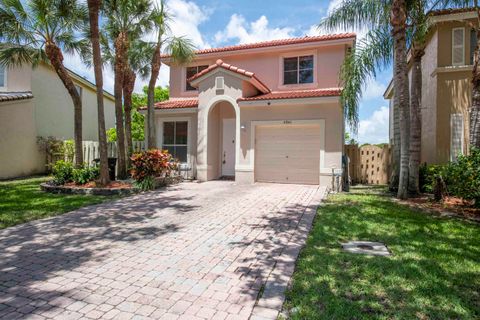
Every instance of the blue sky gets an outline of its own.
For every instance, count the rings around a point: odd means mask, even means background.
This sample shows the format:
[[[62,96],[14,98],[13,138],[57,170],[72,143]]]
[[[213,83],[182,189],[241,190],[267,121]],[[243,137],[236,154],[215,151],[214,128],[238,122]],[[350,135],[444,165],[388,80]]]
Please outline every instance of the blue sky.
[[[294,1],[278,0],[190,0],[167,0],[170,11],[174,16],[172,23],[172,32],[176,35],[189,37],[198,48],[213,47],[291,37],[317,34],[321,32],[314,27],[336,5],[342,0],[298,0]],[[390,69],[379,74],[377,79],[371,79],[366,86],[360,108],[360,124],[357,139],[362,143],[379,143],[388,141],[388,105],[382,95],[391,77]],[[76,57],[68,60],[67,65],[87,78],[92,78],[94,73],[82,66]],[[106,89],[111,91],[113,86],[113,75],[111,70],[106,70],[105,79]],[[162,85],[168,85],[168,68],[162,67],[158,83]],[[136,87],[137,92],[145,84],[139,82]]]

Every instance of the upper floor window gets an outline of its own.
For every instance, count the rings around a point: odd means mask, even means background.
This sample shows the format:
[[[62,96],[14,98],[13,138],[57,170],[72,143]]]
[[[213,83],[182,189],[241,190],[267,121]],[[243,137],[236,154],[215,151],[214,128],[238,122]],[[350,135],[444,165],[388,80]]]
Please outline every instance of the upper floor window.
[[[293,84],[302,84],[313,83],[314,73],[314,58],[312,54],[307,56],[292,57],[284,58],[283,62],[284,82],[282,82],[286,85]]]
[[[6,72],[5,67],[0,65],[0,88],[2,88],[6,87]]]
[[[188,81],[188,79],[205,69],[208,68],[208,65],[200,65],[202,66],[197,66],[187,67],[186,70],[186,91],[193,91],[197,89],[193,87],[192,87]]]
[[[465,28],[461,27],[463,28],[453,28],[452,31],[452,65],[454,66],[458,66],[465,65]]]

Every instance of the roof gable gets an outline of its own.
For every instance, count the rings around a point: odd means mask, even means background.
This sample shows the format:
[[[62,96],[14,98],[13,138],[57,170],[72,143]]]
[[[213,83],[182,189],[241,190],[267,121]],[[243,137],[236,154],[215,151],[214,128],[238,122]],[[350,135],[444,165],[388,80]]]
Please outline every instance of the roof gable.
[[[257,89],[261,92],[265,94],[271,91],[260,79],[258,79],[254,73],[223,62],[221,59],[218,59],[215,64],[212,65],[188,79],[187,79],[193,87],[197,87],[199,83],[209,75],[216,70],[221,69],[225,70],[235,76],[239,77],[253,85]]]

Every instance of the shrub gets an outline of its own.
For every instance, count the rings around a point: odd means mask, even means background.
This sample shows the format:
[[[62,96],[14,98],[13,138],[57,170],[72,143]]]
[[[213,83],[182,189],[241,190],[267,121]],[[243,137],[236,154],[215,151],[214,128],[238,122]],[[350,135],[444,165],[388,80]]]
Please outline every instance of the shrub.
[[[480,207],[480,149],[476,148],[472,148],[469,155],[460,155],[457,159],[457,161],[449,163],[442,172],[442,176],[446,184],[449,194],[468,200],[475,200],[475,205]]]
[[[132,167],[131,172],[132,178],[138,182],[142,181],[148,177],[154,178],[162,175],[163,174],[169,174],[175,168],[176,164],[173,160],[172,155],[166,150],[151,149],[143,152],[134,154],[131,158],[132,163]]]
[[[77,184],[85,184],[98,178],[99,176],[99,169],[98,167],[94,167],[84,166],[85,167],[73,169],[72,180]]]
[[[73,174],[74,168],[73,163],[62,160],[58,160],[54,165],[52,171],[53,171],[54,179],[55,184],[62,185],[68,182],[71,182],[73,178]]]
[[[434,189],[435,182],[437,176],[442,176],[442,174],[445,169],[446,165],[427,165],[426,163],[420,166],[419,179],[419,183],[421,192],[433,193]]]
[[[155,189],[155,181],[153,177],[149,176],[148,176],[141,180],[142,181],[137,181],[134,183],[137,188],[141,190],[146,191]]]

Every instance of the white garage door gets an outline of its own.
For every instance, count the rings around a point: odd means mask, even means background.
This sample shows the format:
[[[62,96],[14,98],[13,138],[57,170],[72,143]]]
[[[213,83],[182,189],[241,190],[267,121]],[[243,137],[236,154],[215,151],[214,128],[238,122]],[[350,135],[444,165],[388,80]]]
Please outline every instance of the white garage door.
[[[319,184],[320,148],[320,125],[311,124],[313,125],[262,125],[256,127],[255,164],[255,181],[264,182],[295,183],[304,184]]]

